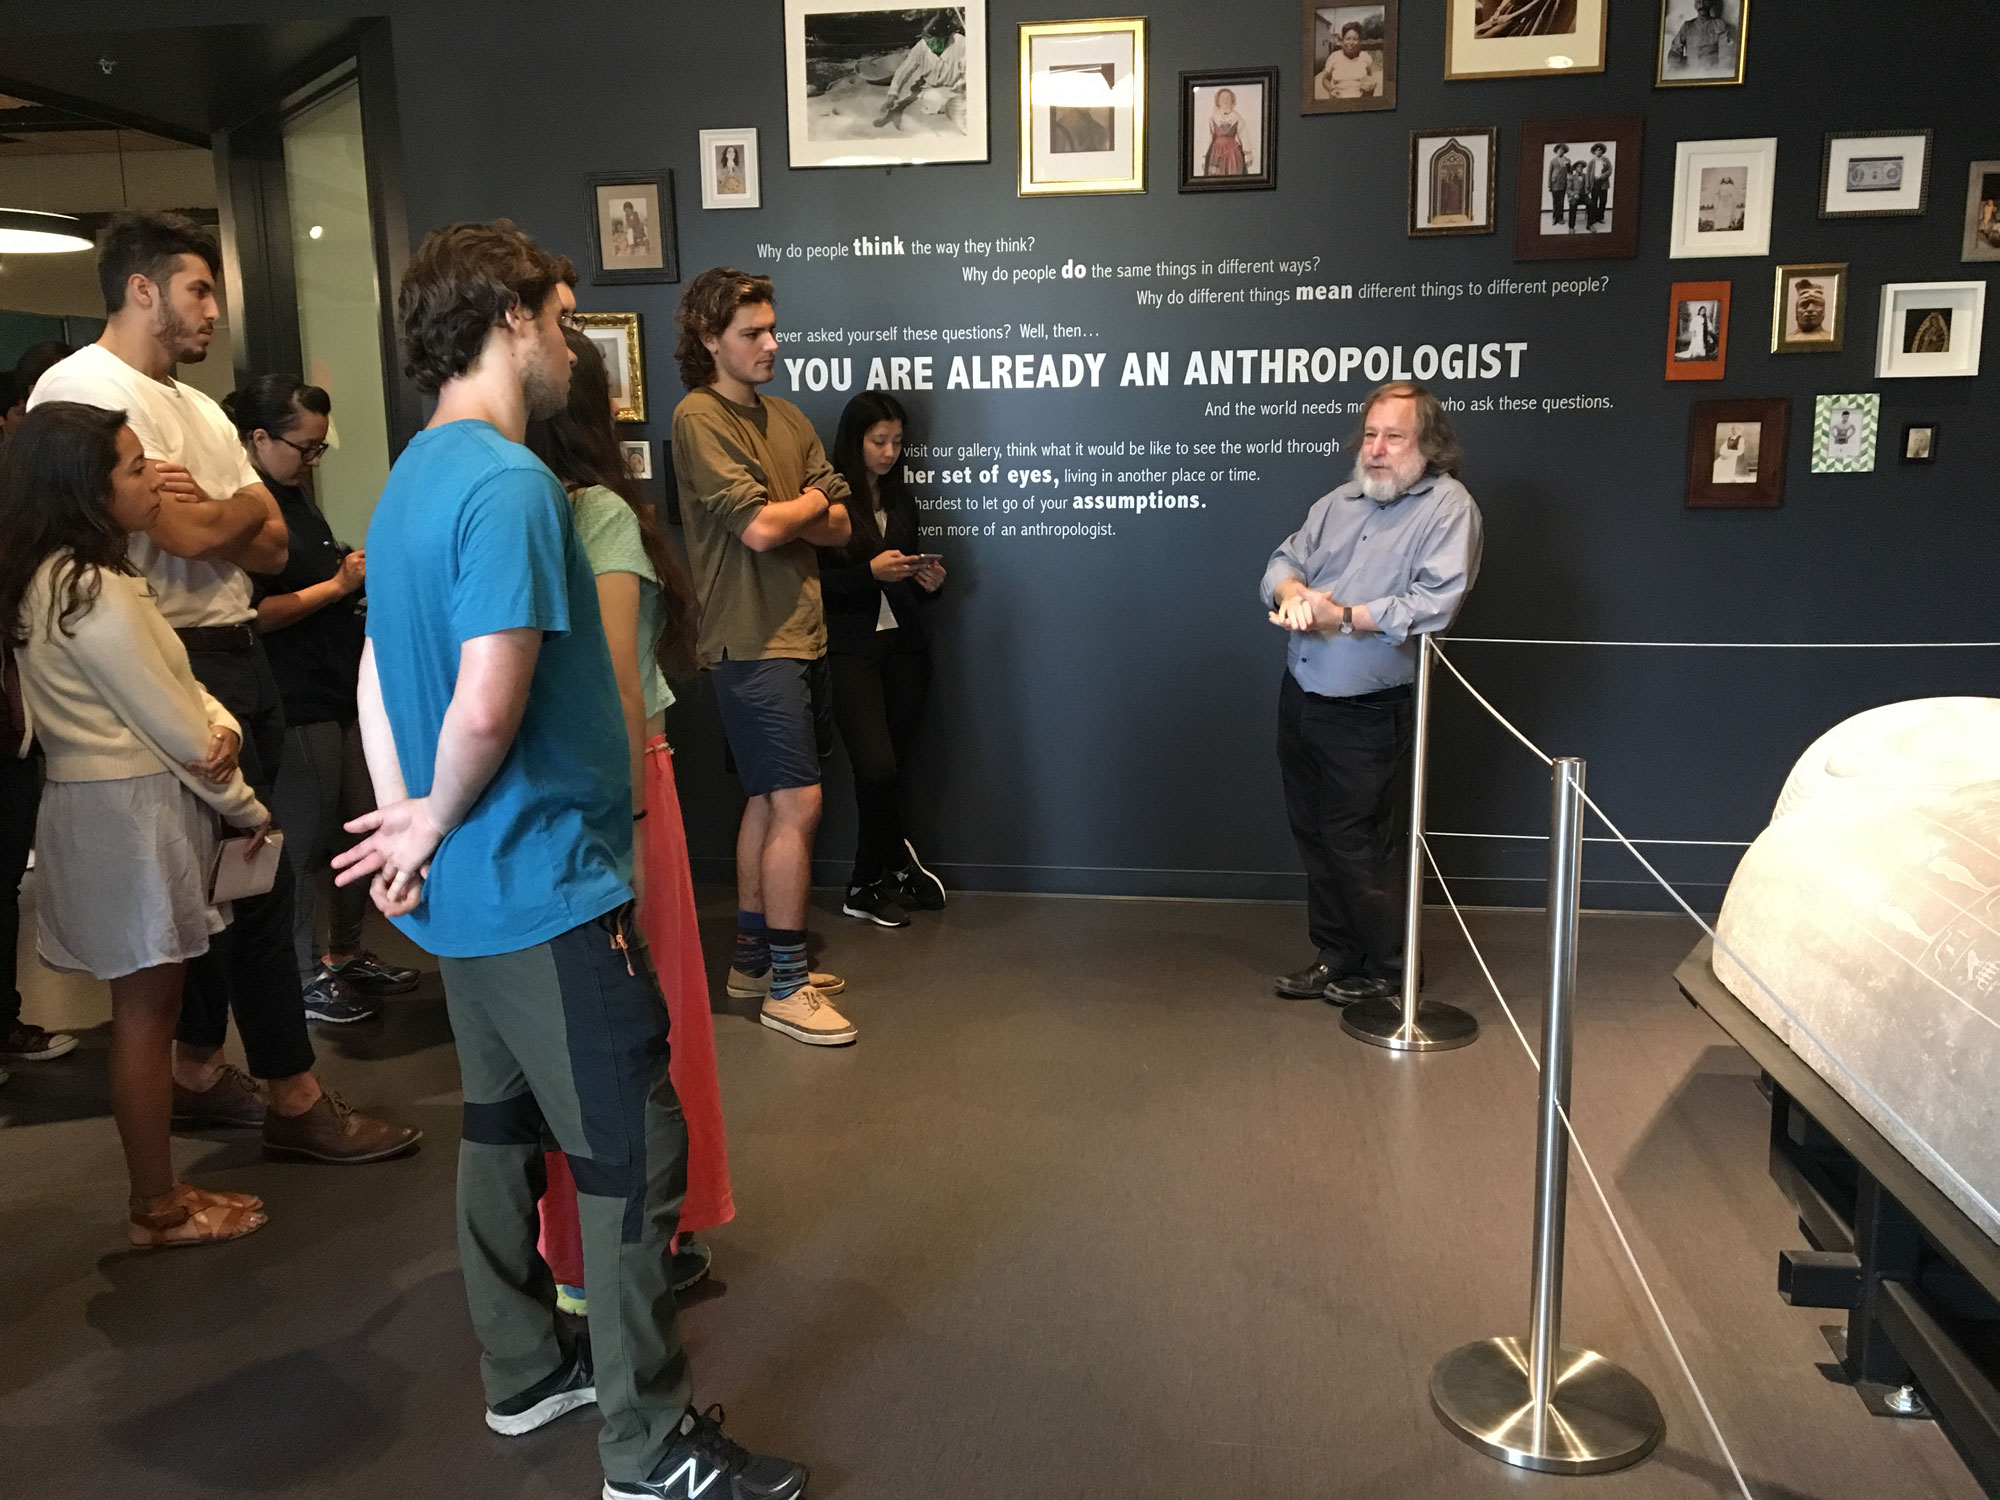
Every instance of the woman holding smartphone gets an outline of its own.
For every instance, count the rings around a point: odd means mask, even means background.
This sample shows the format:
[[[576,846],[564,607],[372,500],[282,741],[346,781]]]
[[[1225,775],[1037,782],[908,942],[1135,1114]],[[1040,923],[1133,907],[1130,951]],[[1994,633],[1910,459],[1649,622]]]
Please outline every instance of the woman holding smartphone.
[[[854,771],[859,830],[854,864],[843,905],[845,914],[891,929],[908,925],[907,909],[940,910],[946,903],[944,884],[920,862],[905,826],[905,790],[932,675],[924,607],[945,584],[942,558],[923,552],[918,513],[899,468],[907,418],[901,403],[882,390],[855,395],[843,412],[830,460],[850,484],[852,536],[846,547],[818,551],[837,724]]]
[[[186,651],[127,558],[128,535],[152,528],[163,504],[161,482],[121,412],[53,401],[28,412],[0,452],[0,630],[17,659],[27,718],[44,751],[47,778],[36,828],[39,950],[44,963],[108,980],[112,998],[109,1094],[131,1181],[129,1240],[136,1247],[189,1245],[238,1238],[265,1223],[260,1199],[205,1191],[176,1180],[170,1155],[171,1051],[187,961],[204,953],[228,918],[209,898],[221,822],[253,833],[244,850],[253,859],[268,832],[269,816],[236,767],[241,727],[192,675]]]

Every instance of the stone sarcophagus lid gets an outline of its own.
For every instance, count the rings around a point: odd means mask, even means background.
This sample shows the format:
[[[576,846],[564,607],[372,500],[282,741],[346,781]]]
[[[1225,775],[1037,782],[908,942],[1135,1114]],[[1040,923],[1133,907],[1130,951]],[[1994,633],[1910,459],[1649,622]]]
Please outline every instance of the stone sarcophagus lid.
[[[1993,1239],[2000,1242],[2000,699],[1942,698],[1891,704],[1853,717],[1821,736],[1798,761],[1779,798],[1771,823],[1743,858],[1724,900],[1713,966],[1717,978]]]

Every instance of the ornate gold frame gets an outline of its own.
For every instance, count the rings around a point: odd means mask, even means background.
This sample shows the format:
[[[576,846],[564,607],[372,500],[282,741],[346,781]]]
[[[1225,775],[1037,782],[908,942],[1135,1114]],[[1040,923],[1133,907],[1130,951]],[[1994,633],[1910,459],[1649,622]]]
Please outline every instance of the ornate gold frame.
[[[642,423],[647,421],[647,398],[641,334],[641,315],[637,313],[596,313],[578,312],[573,315],[577,327],[585,329],[601,328],[621,330],[624,334],[630,383],[631,402],[618,408],[614,415],[617,422]]]
[[[1019,196],[1131,193],[1146,192],[1146,151],[1147,21],[1143,16],[1042,23],[1022,23],[1019,28],[1020,78]],[[1133,38],[1132,102],[1133,170],[1129,177],[1040,183],[1033,181],[1033,115],[1031,42],[1038,37],[1104,34],[1129,31]]]

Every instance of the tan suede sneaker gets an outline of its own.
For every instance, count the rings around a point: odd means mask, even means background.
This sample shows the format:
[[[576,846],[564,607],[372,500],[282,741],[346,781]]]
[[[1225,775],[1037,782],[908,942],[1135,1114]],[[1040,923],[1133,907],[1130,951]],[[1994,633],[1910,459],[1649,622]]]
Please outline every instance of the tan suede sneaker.
[[[768,968],[762,976],[751,976],[731,967],[726,982],[726,994],[734,999],[765,998],[770,992],[771,972]],[[845,980],[831,973],[811,972],[808,978],[809,985],[819,990],[823,996],[832,996],[843,992],[846,987]]]
[[[837,1046],[852,1044],[857,1038],[857,1028],[828,1003],[822,991],[809,984],[783,999],[765,999],[760,1011],[761,1024],[810,1045]]]

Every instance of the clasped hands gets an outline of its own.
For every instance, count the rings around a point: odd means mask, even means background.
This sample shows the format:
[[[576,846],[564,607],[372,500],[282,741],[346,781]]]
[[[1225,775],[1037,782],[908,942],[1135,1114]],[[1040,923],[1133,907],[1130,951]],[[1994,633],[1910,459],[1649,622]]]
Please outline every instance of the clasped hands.
[[[358,817],[344,826],[348,832],[363,835],[351,848],[332,857],[336,883],[343,887],[370,876],[370,896],[383,915],[392,918],[408,914],[419,902],[433,857],[444,836],[432,818],[427,798],[407,798]]]
[[[1287,630],[1302,633],[1321,633],[1337,630],[1341,622],[1341,607],[1330,594],[1301,585],[1285,597],[1267,615],[1271,623]]]

